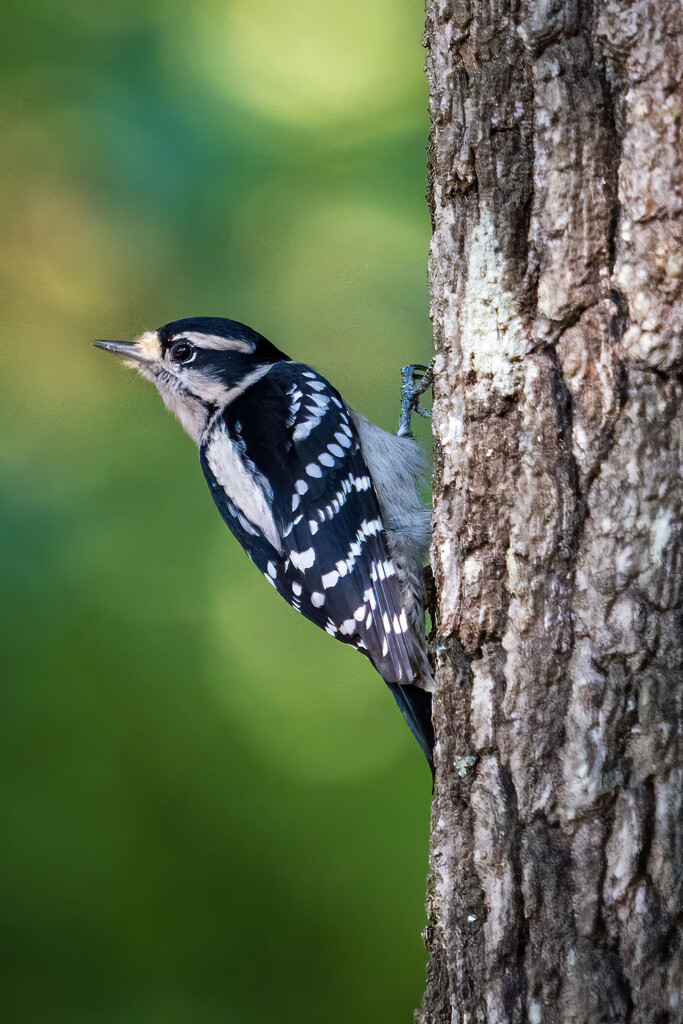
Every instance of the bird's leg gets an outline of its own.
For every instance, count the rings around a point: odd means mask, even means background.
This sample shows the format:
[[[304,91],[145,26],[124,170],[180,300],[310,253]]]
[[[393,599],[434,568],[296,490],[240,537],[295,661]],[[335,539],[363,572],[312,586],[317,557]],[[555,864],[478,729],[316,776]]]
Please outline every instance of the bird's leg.
[[[413,413],[426,418],[431,418],[431,412],[421,406],[419,402],[419,397],[433,385],[433,359],[427,367],[421,364],[414,364],[403,367],[401,371],[402,380],[401,397],[401,414],[399,423],[398,436],[412,437],[411,422],[411,417]]]

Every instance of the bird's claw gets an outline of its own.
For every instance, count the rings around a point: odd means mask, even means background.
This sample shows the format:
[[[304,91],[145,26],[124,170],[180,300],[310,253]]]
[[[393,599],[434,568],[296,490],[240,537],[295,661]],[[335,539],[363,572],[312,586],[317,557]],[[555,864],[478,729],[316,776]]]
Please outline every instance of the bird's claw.
[[[403,367],[401,371],[402,382],[401,395],[401,414],[399,423],[398,436],[412,437],[411,422],[411,417],[413,413],[426,418],[431,418],[431,412],[419,404],[419,397],[433,385],[433,360],[427,367],[422,364],[413,364]]]

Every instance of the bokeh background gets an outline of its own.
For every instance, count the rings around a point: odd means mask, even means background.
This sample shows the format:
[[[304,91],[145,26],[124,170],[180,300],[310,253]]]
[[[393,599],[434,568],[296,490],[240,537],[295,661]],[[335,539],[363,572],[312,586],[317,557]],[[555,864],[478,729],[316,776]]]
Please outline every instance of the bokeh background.
[[[401,364],[430,358],[426,269],[430,225],[424,201],[427,118],[420,0],[113,0],[6,0],[1,38],[2,402],[2,707],[0,722],[2,1017],[10,1024],[179,1024],[410,1021],[424,984],[423,928],[430,786],[428,767],[385,687],[364,660],[297,616],[264,583],[226,531],[208,495],[193,446],[150,386],[89,345],[91,337],[126,338],[184,315],[226,315],[254,326],[286,351],[323,371],[358,409],[391,430],[397,422]]]

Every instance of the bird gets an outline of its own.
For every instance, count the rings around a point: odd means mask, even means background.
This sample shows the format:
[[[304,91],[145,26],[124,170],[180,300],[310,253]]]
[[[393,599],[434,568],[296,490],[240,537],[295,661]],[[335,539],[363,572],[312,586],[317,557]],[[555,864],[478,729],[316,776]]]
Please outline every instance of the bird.
[[[123,357],[123,363],[154,384],[165,404],[199,448],[200,463],[214,503],[231,532],[264,577],[293,608],[329,634],[364,654],[387,684],[434,773],[432,707],[433,677],[425,645],[425,597],[423,570],[431,538],[431,508],[420,500],[419,487],[426,471],[426,459],[410,430],[410,411],[428,415],[415,400],[425,390],[428,373],[420,382],[419,366],[403,368],[402,415],[398,434],[388,433],[352,409],[330,382],[310,365],[294,361],[259,333],[242,323],[220,317],[191,317],[174,321],[129,341],[96,340],[94,346]]]

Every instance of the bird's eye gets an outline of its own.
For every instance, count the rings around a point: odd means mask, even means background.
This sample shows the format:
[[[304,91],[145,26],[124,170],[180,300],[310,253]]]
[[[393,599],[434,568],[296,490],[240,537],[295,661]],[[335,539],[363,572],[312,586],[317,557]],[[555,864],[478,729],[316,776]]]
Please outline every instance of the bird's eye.
[[[185,364],[191,361],[195,351],[192,345],[186,341],[179,341],[172,346],[170,350],[170,354],[172,361],[178,364]]]

